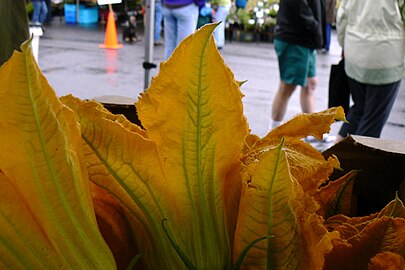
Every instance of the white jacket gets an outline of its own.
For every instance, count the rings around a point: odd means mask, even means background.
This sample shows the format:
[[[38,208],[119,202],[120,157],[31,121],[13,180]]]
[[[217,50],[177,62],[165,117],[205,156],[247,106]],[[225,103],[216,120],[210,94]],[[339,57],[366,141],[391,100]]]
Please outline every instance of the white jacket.
[[[402,8],[404,0],[342,0],[338,9],[337,16],[337,27],[339,44],[343,47],[345,56],[345,69],[348,76],[361,83],[381,85],[395,82],[401,80],[405,73],[405,24],[404,20],[401,16],[400,7]]]

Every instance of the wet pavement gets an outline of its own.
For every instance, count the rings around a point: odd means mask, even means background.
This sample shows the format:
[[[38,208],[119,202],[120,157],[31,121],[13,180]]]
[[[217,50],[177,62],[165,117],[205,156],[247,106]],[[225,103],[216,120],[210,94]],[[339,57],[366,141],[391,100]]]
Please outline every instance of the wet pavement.
[[[144,70],[142,66],[144,59],[144,43],[142,33],[137,33],[141,41],[131,44],[124,44],[123,48],[116,50],[99,49],[99,45],[103,43],[105,34],[104,25],[92,25],[88,26],[67,24],[55,17],[51,25],[46,26],[46,30],[39,43],[39,65],[48,80],[56,92],[58,96],[72,94],[83,99],[95,99],[105,102],[113,101],[115,95],[127,97],[126,102],[136,101],[140,93],[144,91]],[[227,42],[221,53],[226,63],[234,73],[238,81],[248,80],[241,89],[245,96],[243,100],[245,114],[253,133],[263,137],[268,130],[271,111],[271,102],[278,85],[278,63],[272,43],[256,42],[234,42]],[[319,80],[316,92],[316,111],[327,109],[328,87],[329,73],[331,64],[339,62],[341,51],[336,40],[336,33],[333,33],[330,53],[318,55],[317,71]],[[403,80],[397,100],[381,137],[386,139],[405,140],[405,80]],[[286,120],[300,112],[299,96],[298,91],[291,98],[287,111]],[[163,59],[163,46],[154,46],[154,63],[159,64]],[[332,126],[331,135],[336,135],[342,123],[337,123]],[[117,26],[119,42],[122,42],[120,26]],[[155,76],[158,72],[158,68],[151,70],[151,75]]]

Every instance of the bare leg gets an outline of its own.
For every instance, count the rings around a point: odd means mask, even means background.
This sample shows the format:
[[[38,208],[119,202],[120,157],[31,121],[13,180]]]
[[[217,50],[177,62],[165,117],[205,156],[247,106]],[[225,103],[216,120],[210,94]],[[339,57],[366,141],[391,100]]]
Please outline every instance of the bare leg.
[[[315,89],[317,85],[317,78],[315,77],[311,77],[313,78],[308,78],[307,82],[308,82],[306,87],[302,87],[302,92],[301,90],[300,98],[301,108],[303,113],[313,113],[315,110],[315,100],[314,95]]]
[[[275,121],[282,121],[284,117],[288,103],[289,100],[295,89],[296,89],[296,85],[293,85],[287,84],[282,81],[280,81],[279,87],[275,96],[273,100],[272,109],[272,119]]]

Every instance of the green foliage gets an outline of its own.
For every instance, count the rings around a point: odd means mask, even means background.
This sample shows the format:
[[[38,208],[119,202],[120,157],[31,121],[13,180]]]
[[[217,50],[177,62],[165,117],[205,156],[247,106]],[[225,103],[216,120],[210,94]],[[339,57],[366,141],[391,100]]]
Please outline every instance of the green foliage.
[[[29,38],[28,24],[28,20],[26,10],[26,4],[24,0],[0,0],[0,16],[1,20],[0,29],[0,38],[1,42],[0,51],[0,65],[10,58],[14,50],[19,50],[20,45]]]
[[[31,15],[33,12],[33,6],[32,2],[30,2],[26,4],[26,11],[28,15]]]
[[[240,28],[247,31],[256,31],[265,32],[272,31],[272,27],[276,24],[276,18],[278,10],[278,0],[260,0],[252,4],[248,7],[244,9],[238,9],[233,6],[228,16],[228,23],[236,25]]]
[[[404,27],[405,25],[405,1],[403,0],[398,0],[399,7],[402,19],[404,23]]]

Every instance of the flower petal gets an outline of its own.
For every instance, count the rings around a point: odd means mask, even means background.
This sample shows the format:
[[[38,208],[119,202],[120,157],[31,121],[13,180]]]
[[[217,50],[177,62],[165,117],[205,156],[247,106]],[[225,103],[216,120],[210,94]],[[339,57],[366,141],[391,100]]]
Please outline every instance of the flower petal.
[[[38,223],[57,253],[67,265],[76,269],[91,268],[115,268],[115,263],[111,253],[98,230],[90,192],[87,172],[84,163],[80,133],[74,114],[66,107],[61,104],[39,69],[29,47],[29,41],[22,45],[22,52],[15,52],[10,60],[1,67],[0,72],[0,139],[1,143],[0,160],[0,168],[12,181],[13,185],[25,202],[34,218]]]
[[[230,238],[227,225],[232,214],[224,211],[224,197],[238,195],[239,188],[228,188],[240,184],[239,179],[227,179],[228,172],[240,166],[240,155],[244,140],[248,133],[248,127],[244,116],[239,85],[231,71],[224,63],[216,47],[212,34],[216,25],[207,25],[183,41],[169,60],[161,65],[160,73],[152,82],[151,86],[142,96],[136,105],[139,117],[149,136],[156,144],[163,161],[162,165],[168,178],[176,186],[178,203],[181,207],[179,224],[188,224],[188,227],[181,227],[182,237],[193,247],[188,247],[198,269],[223,269],[229,262]],[[234,214],[238,209],[232,209]],[[175,238],[182,238],[178,234]]]

